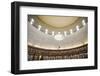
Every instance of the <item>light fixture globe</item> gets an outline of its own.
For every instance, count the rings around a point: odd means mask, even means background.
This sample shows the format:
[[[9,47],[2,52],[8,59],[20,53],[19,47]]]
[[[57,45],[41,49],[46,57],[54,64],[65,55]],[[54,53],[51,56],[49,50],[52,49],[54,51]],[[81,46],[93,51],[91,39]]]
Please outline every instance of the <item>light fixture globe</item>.
[[[65,37],[61,34],[59,33],[55,35],[54,38],[59,41],[63,40],[64,38]]]

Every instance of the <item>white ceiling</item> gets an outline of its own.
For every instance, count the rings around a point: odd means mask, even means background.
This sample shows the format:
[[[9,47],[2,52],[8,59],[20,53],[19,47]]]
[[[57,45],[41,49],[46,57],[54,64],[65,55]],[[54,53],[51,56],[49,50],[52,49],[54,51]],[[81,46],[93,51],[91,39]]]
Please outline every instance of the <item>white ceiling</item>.
[[[69,35],[61,41],[59,41],[55,40],[53,36],[51,35],[47,35],[44,33],[36,29],[34,26],[30,25],[30,23],[28,23],[28,43],[33,44],[31,45],[36,46],[42,48],[43,48],[47,49],[45,48],[50,49],[57,49],[60,45],[61,48],[66,49],[76,47],[82,45],[86,42],[87,42],[88,36],[87,38],[88,34],[87,36],[88,29],[87,31],[88,27],[87,25],[82,28],[77,32],[73,33],[74,34]]]

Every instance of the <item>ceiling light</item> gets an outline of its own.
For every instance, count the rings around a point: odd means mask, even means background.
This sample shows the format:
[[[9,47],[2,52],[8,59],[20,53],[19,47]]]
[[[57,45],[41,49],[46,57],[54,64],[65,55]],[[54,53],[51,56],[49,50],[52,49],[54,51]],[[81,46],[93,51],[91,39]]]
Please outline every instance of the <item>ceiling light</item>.
[[[85,20],[82,20],[83,27],[84,26],[86,25]]]
[[[71,30],[70,28],[70,33],[73,34],[72,28]]]
[[[38,28],[39,31],[41,29],[41,25],[39,25]]]
[[[79,26],[77,24],[76,29],[78,32],[79,30]]]
[[[52,35],[54,36],[54,31],[52,31]]]
[[[64,38],[64,37],[59,31],[58,34],[56,34],[54,38],[59,41],[63,40]]]
[[[45,29],[45,34],[48,34],[48,29]]]
[[[30,24],[33,24],[34,23],[34,19],[32,18],[30,22]]]
[[[67,34],[67,32],[65,30],[64,33],[65,37]]]

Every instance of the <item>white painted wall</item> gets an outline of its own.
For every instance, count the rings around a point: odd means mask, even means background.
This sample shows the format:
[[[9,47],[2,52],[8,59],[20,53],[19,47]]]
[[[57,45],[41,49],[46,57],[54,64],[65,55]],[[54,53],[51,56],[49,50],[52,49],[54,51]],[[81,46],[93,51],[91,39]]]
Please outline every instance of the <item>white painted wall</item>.
[[[11,53],[10,55],[11,51],[11,47],[10,49],[11,45],[10,47],[11,41],[10,37],[11,35],[11,31],[10,33],[11,27],[11,17],[10,13],[11,9],[10,3],[15,0],[1,0],[0,5],[0,36],[1,34],[0,39],[0,76],[14,76],[14,75],[10,73],[10,59]],[[99,14],[100,12],[100,0],[20,0],[22,1],[39,2],[52,3],[67,4],[82,5],[89,5],[98,6],[99,8]],[[79,71],[63,72],[47,73],[34,74],[34,76],[67,76],[65,75],[70,76],[76,76],[74,75],[81,76],[86,76],[84,75],[95,76],[93,75],[98,76],[100,75],[100,68],[97,70],[93,70]],[[33,76],[33,74],[27,74],[24,76]],[[100,58],[100,48],[97,50],[99,51],[99,55],[98,58]],[[98,40],[99,38],[98,42],[100,42],[100,35],[99,33]],[[97,60],[99,60],[98,64],[99,62],[99,68],[100,66],[100,59]],[[99,15],[98,18],[99,16],[98,20],[100,20],[100,13]],[[100,21],[99,24],[97,25],[100,25]],[[100,27],[100,26],[98,27],[99,29]],[[99,32],[100,33],[100,29]],[[23,76],[22,74],[21,76]]]

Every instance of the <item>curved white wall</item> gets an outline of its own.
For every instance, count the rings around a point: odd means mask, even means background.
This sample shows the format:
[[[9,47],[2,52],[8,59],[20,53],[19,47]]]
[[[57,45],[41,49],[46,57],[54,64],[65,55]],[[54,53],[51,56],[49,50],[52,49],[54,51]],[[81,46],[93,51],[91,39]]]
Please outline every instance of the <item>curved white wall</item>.
[[[88,34],[87,36],[88,32],[87,34],[88,30],[87,31],[88,27],[87,25],[81,28],[79,31],[67,36],[66,38],[61,41],[59,41],[55,40],[53,36],[49,35],[47,35],[44,33],[38,30],[33,26],[28,23],[28,43],[30,43],[34,46],[37,46],[42,48],[55,49],[59,47],[60,45],[61,48],[65,48],[66,49],[76,47],[82,45],[89,40],[87,40],[88,38]]]

